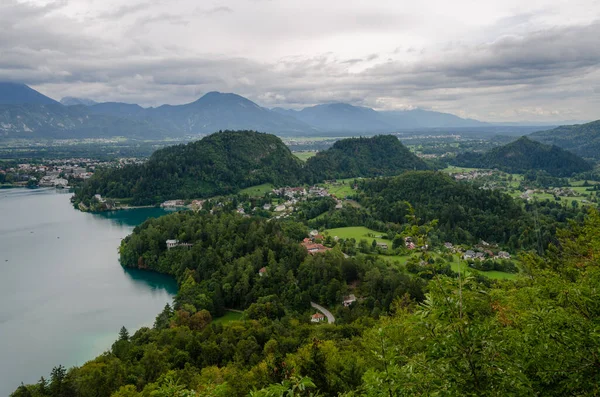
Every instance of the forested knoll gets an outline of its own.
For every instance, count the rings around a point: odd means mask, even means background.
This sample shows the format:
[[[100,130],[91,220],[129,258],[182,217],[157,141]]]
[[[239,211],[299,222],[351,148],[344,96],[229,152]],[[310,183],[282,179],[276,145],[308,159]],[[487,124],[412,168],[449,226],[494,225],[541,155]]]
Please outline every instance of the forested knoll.
[[[225,325],[212,323],[210,312],[195,307],[203,307],[205,292],[216,286],[213,282],[198,279],[208,265],[194,251],[196,244],[206,254],[228,243],[230,247],[211,254],[225,270],[236,268],[237,282],[230,280],[233,294],[271,293],[270,288],[303,289],[303,266],[309,285],[317,286],[326,275],[347,274],[346,280],[361,279],[365,287],[360,296],[368,297],[371,291],[387,291],[385,268],[365,262],[356,273],[345,266],[342,255],[296,256],[293,241],[298,230],[278,222],[269,222],[232,215],[175,214],[143,224],[132,235],[148,241],[148,245],[132,237],[123,242],[124,261],[131,261],[142,251],[141,266],[166,266],[184,277],[174,310],[168,306],[157,317],[153,328],[142,328],[132,336],[123,328],[111,350],[78,368],[54,367],[49,381],[42,379],[37,385],[21,386],[13,397],[128,397],[251,396],[260,397],[289,395],[356,396],[396,396],[435,395],[458,396],[532,396],[597,395],[600,391],[599,327],[600,275],[600,216],[592,210],[583,224],[574,223],[559,233],[559,241],[550,247],[546,256],[527,254],[522,259],[526,275],[515,282],[487,283],[477,278],[433,275],[424,298],[412,298],[400,289],[390,294],[397,298],[386,313],[367,310],[374,300],[367,299],[338,310],[340,322],[335,325],[310,325],[295,314],[285,297],[264,296],[246,310],[246,320]],[[167,233],[197,242],[191,250],[183,248],[167,251],[159,245]],[[286,266],[290,267],[283,286],[267,280],[273,268],[277,279]],[[261,278],[254,272],[259,265],[267,265],[268,273]],[[330,288],[323,285],[315,289],[326,296]],[[297,274],[298,284],[294,284],[292,274]],[[255,235],[254,243],[245,243]]]
[[[453,164],[464,167],[492,169],[496,168],[511,173],[524,173],[531,170],[539,170],[548,172],[551,176],[562,177],[568,177],[575,173],[579,173],[591,170],[592,166],[580,157],[557,146],[552,146],[533,141],[526,137],[522,137],[516,141],[500,147],[495,148],[484,154],[471,152],[459,154],[453,162]]]
[[[222,315],[226,308],[246,309],[261,298],[274,295],[278,304],[291,311],[302,311],[308,308],[311,299],[327,304],[336,305],[348,291],[346,284],[363,279],[366,271],[355,259],[345,258],[339,250],[332,251],[327,257],[307,255],[306,249],[298,243],[308,234],[308,229],[302,223],[271,221],[261,218],[247,218],[231,214],[211,215],[205,212],[182,212],[147,221],[136,228],[132,234],[123,240],[120,250],[121,262],[124,266],[151,270],[172,275],[179,281],[181,288],[176,299],[176,309],[192,304],[195,311],[206,309],[214,315]],[[381,277],[386,276],[385,288],[368,290],[369,295],[378,298],[372,305],[380,310],[388,310],[394,296],[410,292],[414,299],[422,298],[420,283],[381,269]],[[165,240],[174,238],[193,245],[188,249],[166,249]],[[261,276],[258,270],[266,266],[266,275]]]
[[[551,130],[535,132],[530,135],[531,138],[547,144],[552,144],[568,150],[582,157],[596,160],[600,160],[600,119],[586,124],[561,126]]]
[[[327,150],[318,153],[307,161],[307,168],[313,180],[318,181],[341,178],[384,176],[396,175],[407,170],[426,170],[428,166],[400,142],[394,135],[379,135],[369,138],[352,138],[340,140]]]
[[[439,172],[425,171],[423,172],[408,172],[393,178],[379,178],[362,182],[359,202],[369,211],[371,216],[379,221],[397,223],[405,222],[407,216],[412,216],[411,207],[414,211],[414,215],[423,222],[438,221],[438,228],[436,234],[441,242],[448,241],[455,243],[476,243],[481,240],[506,246],[512,250],[542,247],[553,241],[557,224],[564,224],[567,220],[578,216],[578,212],[553,202],[529,203],[523,206],[501,191],[482,189],[470,183],[457,182],[447,175]]]
[[[156,151],[145,164],[100,171],[75,192],[76,203],[82,202],[88,206],[96,193],[111,198],[133,198],[132,203],[137,205],[156,204],[169,199],[190,199],[237,193],[241,188],[267,183],[283,186],[291,186],[337,178],[395,175],[407,170],[426,169],[427,165],[413,154],[395,136],[377,136],[370,138],[353,138],[340,140],[327,150],[319,153],[304,164],[294,156],[277,136],[250,131],[225,131],[210,135],[197,142],[170,147]]]
[[[99,172],[76,191],[76,200],[88,202],[94,194],[115,198],[133,198],[132,203],[137,205],[156,204],[168,199],[185,199],[209,197],[218,195],[235,193],[243,188],[264,183],[283,184],[298,184],[304,179],[302,164],[276,136],[249,131],[223,131],[208,136],[196,142],[170,147],[156,151],[145,164],[128,166],[120,169],[113,169]]]

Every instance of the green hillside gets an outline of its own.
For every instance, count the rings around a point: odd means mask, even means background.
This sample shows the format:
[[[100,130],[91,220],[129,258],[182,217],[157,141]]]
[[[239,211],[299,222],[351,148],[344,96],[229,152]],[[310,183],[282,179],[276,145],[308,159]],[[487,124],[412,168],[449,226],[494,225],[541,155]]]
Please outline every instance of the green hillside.
[[[536,132],[530,135],[530,138],[548,144],[552,144],[572,152],[582,157],[591,159],[600,160],[600,120],[588,123],[577,125],[561,126],[551,130]]]
[[[458,166],[480,168],[495,168],[512,173],[523,173],[530,170],[543,170],[554,176],[565,177],[573,174],[590,170],[592,166],[580,157],[568,151],[553,145],[548,145],[523,137],[515,141],[500,147],[495,148],[486,153],[464,153],[456,157],[454,164]]]
[[[328,150],[320,152],[315,156],[307,160],[307,168],[314,180],[318,181],[322,180],[357,177],[392,176],[407,170],[424,170],[428,168],[426,164],[410,151],[395,137],[391,135],[380,135],[369,138],[351,138],[338,141]]]
[[[226,131],[213,134],[193,143],[169,147],[155,152],[145,164],[130,166],[98,173],[76,191],[75,202],[82,201],[86,204],[96,193],[106,197],[119,198],[130,197],[134,205],[154,204],[170,199],[188,199],[235,193],[244,188],[267,183],[278,185],[300,183],[303,173],[302,164],[276,136],[250,131]]]

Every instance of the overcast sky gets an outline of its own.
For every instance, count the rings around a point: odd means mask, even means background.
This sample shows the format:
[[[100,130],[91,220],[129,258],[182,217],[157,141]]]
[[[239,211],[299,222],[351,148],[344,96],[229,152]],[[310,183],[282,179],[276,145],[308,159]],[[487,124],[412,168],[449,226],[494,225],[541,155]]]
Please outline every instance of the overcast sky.
[[[339,101],[386,110],[419,107],[487,121],[516,121],[591,120],[600,118],[600,1],[596,0],[418,0],[150,0],[0,0],[0,81],[21,81],[56,99],[66,96],[86,97],[99,101],[122,101],[150,106],[191,102],[209,91],[235,92],[268,107],[280,106],[294,108],[328,102]]]

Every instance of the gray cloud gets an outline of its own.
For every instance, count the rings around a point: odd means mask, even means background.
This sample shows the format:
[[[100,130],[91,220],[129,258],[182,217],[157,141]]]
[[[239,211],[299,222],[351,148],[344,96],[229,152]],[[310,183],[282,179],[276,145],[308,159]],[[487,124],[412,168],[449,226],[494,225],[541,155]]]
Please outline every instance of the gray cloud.
[[[141,4],[124,6],[113,11],[99,13],[95,19],[107,19],[111,23],[123,16],[133,17],[131,24],[114,25],[128,33],[121,35],[102,35],[87,27],[86,23],[62,13],[67,4],[62,2],[40,7],[14,1],[0,3],[0,80],[23,81],[57,98],[64,96],[87,96],[98,101],[114,100],[153,105],[188,102],[211,90],[235,92],[255,100],[261,105],[299,107],[318,103],[338,101],[389,109],[416,106],[485,119],[506,120],[524,118],[550,119],[571,118],[598,118],[600,75],[600,23],[542,27],[536,30],[519,29],[506,35],[497,24],[491,27],[499,35],[485,41],[447,43],[436,48],[422,43],[393,43],[388,52],[367,51],[361,57],[345,57],[335,52],[286,56],[272,61],[238,54],[203,51],[201,43],[220,39],[218,34],[200,34],[190,43],[154,41],[145,37],[196,24],[194,14],[231,14],[231,19],[241,13],[223,5],[199,10],[192,7],[188,15]],[[237,37],[247,47],[268,45],[269,41],[257,41],[273,29],[282,29],[282,36],[297,40],[304,37],[335,36],[352,30],[374,32],[385,31],[406,18],[400,14],[382,19],[380,11],[372,10],[341,28],[335,25],[322,27],[328,18],[315,16],[320,33],[301,31],[297,23],[286,31],[285,21],[277,22],[268,28],[253,30],[249,39],[240,33]],[[536,14],[525,14],[504,20],[509,26],[530,27],[535,24]],[[350,19],[358,14],[349,9],[339,14]],[[255,2],[262,7],[272,7],[271,1]]]
[[[226,14],[233,13],[234,11],[230,7],[224,6],[219,6],[207,10],[201,11],[200,12],[200,13],[205,15]]]

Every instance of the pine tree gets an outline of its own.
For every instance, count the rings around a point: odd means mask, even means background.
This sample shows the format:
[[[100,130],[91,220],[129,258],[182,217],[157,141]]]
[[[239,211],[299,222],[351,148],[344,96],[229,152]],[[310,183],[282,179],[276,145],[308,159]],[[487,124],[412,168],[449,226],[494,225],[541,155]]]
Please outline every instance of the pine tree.
[[[120,329],[119,334],[119,341],[129,341],[129,334],[126,328],[124,326]]]

